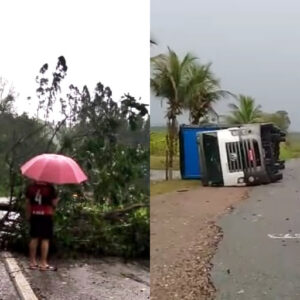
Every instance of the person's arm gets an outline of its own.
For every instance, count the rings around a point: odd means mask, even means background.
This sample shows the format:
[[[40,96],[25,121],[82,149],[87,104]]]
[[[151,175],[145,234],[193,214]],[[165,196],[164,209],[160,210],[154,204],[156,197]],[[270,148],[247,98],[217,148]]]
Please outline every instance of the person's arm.
[[[54,210],[55,210],[58,204],[59,200],[58,194],[56,190],[53,185],[51,186],[52,192],[52,199],[51,204]]]
[[[58,197],[54,198],[52,201],[52,205],[55,210],[57,206],[58,205],[59,199]]]
[[[31,216],[31,206],[30,201],[27,197],[26,199],[25,210],[25,214],[26,220],[29,220]]]

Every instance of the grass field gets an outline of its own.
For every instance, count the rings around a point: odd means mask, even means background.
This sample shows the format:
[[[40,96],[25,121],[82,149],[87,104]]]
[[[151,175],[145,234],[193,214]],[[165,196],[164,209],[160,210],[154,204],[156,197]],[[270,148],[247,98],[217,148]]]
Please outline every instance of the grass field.
[[[296,158],[300,158],[300,141],[298,142],[292,142],[289,144],[282,144],[281,146],[280,155],[281,159],[286,160]]]
[[[164,170],[165,168],[165,156],[157,156],[151,155],[150,158],[150,168],[153,170]],[[179,156],[175,156],[177,157],[174,157],[174,162],[173,166],[174,170],[179,170],[180,168]]]
[[[150,151],[151,155],[158,156],[164,156],[166,151],[166,132],[164,131],[151,131],[150,136]]]
[[[163,128],[157,127],[159,128],[154,129],[154,132],[151,128],[150,139],[150,168],[154,170],[161,170],[165,169],[165,165],[166,143],[166,132]],[[177,148],[177,154],[174,158],[174,170],[179,170],[179,145]]]

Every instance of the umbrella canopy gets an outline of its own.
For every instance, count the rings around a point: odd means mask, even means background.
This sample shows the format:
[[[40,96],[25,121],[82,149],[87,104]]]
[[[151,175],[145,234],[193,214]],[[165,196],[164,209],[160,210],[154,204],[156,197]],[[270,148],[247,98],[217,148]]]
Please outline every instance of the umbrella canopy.
[[[29,178],[39,181],[47,182],[57,184],[79,184],[87,180],[87,177],[76,162],[71,158],[63,155],[53,154],[43,154],[35,157],[31,159],[22,166],[21,169],[22,174]]]

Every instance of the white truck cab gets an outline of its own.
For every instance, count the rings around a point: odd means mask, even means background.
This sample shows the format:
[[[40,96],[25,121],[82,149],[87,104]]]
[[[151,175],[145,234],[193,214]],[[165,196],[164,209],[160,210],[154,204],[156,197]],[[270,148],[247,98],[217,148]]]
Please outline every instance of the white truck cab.
[[[284,138],[285,134],[272,124],[247,124],[240,127],[233,127],[212,131],[205,131],[197,134],[197,138],[201,167],[203,171],[202,176],[203,185],[242,186],[273,182],[282,178],[282,174],[278,171],[284,167],[284,162],[279,160],[279,143],[285,140]]]

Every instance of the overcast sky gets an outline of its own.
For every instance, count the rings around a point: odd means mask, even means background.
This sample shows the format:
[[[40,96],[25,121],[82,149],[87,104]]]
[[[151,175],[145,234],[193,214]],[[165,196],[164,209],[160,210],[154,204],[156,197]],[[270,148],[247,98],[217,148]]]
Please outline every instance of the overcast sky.
[[[55,68],[59,56],[63,55],[66,59],[68,67],[68,72],[65,85],[72,83],[81,87],[86,83],[92,91],[99,81],[112,89],[114,98],[119,99],[121,95],[128,92],[137,98],[141,97],[143,102],[149,103],[149,54],[150,24],[150,5],[148,0],[86,0],[82,1],[36,0],[17,1],[13,0],[0,0],[1,15],[0,20],[1,35],[0,56],[0,76],[5,78],[14,85],[16,90],[20,95],[18,99],[18,110],[23,111],[29,109],[24,99],[28,96],[35,96],[36,85],[35,78],[42,65],[47,62],[51,71]]]
[[[200,58],[202,62],[213,62],[212,68],[217,77],[221,79],[221,87],[237,94],[241,93],[255,98],[257,103],[262,105],[263,110],[270,112],[278,110],[287,110],[292,121],[291,129],[300,131],[300,1],[292,0],[251,0],[246,1],[234,0],[183,0],[151,0],[151,34],[159,45],[151,48],[151,55],[167,51],[167,45],[181,55],[191,52]],[[165,123],[159,101],[151,96],[151,120],[153,125]],[[217,111],[221,114],[227,111],[228,99],[216,106]]]

